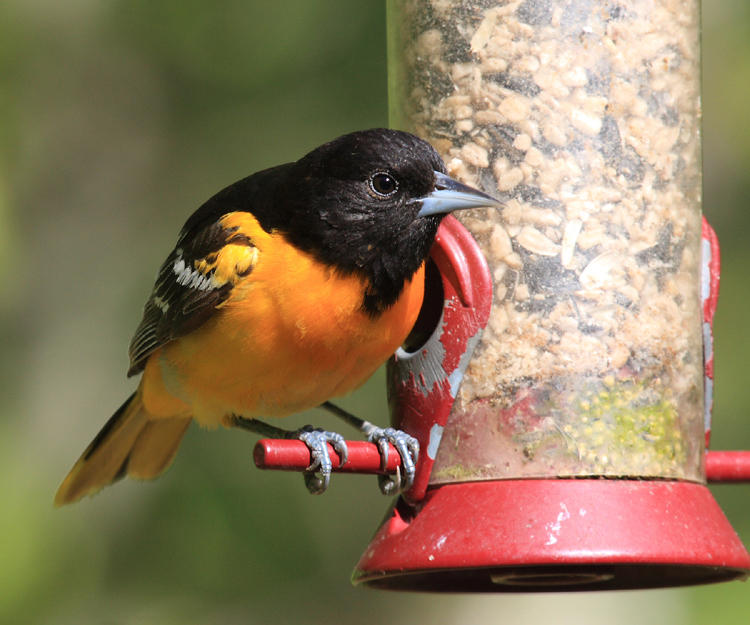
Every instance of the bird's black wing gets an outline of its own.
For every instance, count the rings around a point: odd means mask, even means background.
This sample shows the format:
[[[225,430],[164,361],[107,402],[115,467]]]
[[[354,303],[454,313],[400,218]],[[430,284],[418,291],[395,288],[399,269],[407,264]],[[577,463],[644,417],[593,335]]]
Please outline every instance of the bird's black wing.
[[[144,308],[143,318],[134,335],[129,348],[130,364],[128,375],[134,375],[142,371],[150,354],[168,342],[196,328],[206,321],[229,296],[237,278],[249,273],[257,257],[257,250],[249,238],[235,229],[223,226],[221,219],[196,228],[183,228],[176,246],[161,267],[153,290]],[[238,245],[245,260],[239,270],[233,264],[231,272],[221,271],[220,256]],[[237,256],[238,252],[232,252],[233,256]]]

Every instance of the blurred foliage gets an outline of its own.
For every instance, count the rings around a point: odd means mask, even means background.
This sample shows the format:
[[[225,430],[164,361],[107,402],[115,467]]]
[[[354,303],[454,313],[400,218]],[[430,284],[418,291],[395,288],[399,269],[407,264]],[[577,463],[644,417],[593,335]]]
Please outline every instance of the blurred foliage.
[[[346,131],[386,124],[384,3],[287,0],[281,2],[141,0],[95,1],[9,0],[0,4],[0,313],[3,348],[0,357],[0,489],[3,495],[0,518],[0,622],[65,624],[331,622],[357,623],[586,622],[631,623],[749,623],[750,609],[741,583],[683,590],[631,593],[490,597],[430,596],[367,591],[349,586],[349,574],[387,506],[371,478],[337,477],[330,492],[320,499],[305,495],[300,476],[256,472],[249,459],[254,439],[237,432],[190,430],[173,469],[153,484],[124,483],[76,506],[54,511],[51,502],[55,488],[77,454],[134,385],[124,379],[125,349],[159,265],[187,215],[217,189],[257,169],[298,157],[309,148]],[[705,207],[723,242],[723,293],[717,321],[715,448],[749,447],[746,307],[750,302],[750,254],[744,240],[750,221],[744,200],[749,196],[750,126],[745,116],[750,88],[750,7],[742,0],[724,0],[704,5]],[[745,485],[716,489],[717,497],[747,544],[750,540],[750,506]],[[343,403],[352,410],[382,423],[386,414],[382,375]],[[327,417],[314,412],[292,421],[333,425]]]

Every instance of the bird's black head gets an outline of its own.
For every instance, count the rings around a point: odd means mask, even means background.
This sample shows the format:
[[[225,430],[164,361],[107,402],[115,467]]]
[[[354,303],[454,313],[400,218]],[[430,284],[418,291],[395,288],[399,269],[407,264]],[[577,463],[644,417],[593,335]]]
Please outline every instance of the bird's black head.
[[[385,129],[372,129],[342,136],[317,148],[292,165],[288,172],[287,185],[276,192],[282,194],[284,206],[295,206],[293,219],[285,233],[294,244],[315,254],[319,259],[343,272],[363,275],[369,280],[371,287],[365,298],[364,307],[374,314],[393,304],[401,292],[405,281],[411,277],[427,257],[442,217],[458,206],[446,205],[441,209],[424,210],[427,202],[435,202],[434,193],[441,189],[446,193],[446,182],[453,183],[466,198],[473,194],[473,206],[492,204],[494,200],[447,177],[442,159],[430,144],[409,133]]]
[[[455,209],[497,204],[496,200],[446,176],[444,163],[431,145],[409,133],[385,129],[373,129],[344,135],[317,148],[296,162],[261,171],[235,183],[212,197],[191,216],[183,229],[185,237],[227,212],[240,210],[253,213],[265,230],[281,232],[294,245],[343,273],[360,275],[368,280],[369,287],[362,305],[373,316],[392,305],[403,290],[404,282],[414,274],[427,257],[442,217]]]

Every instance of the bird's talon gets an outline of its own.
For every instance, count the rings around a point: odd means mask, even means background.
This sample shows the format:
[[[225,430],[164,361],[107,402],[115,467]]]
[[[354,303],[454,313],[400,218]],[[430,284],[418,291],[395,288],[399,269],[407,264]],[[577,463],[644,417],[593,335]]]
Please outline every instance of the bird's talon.
[[[371,427],[367,433],[368,440],[378,445],[381,457],[381,466],[384,470],[387,465],[389,443],[394,445],[398,452],[401,459],[401,466],[402,470],[398,470],[395,479],[381,474],[378,478],[380,489],[383,494],[389,495],[408,490],[413,484],[419,452],[419,443],[417,439],[402,431],[394,428],[383,428]]]
[[[386,436],[382,436],[376,440],[377,445],[378,445],[381,458],[381,469],[384,470],[387,468],[389,453],[389,440]],[[392,428],[387,428],[384,433],[388,430]]]
[[[305,426],[291,436],[304,442],[310,452],[311,461],[304,474],[305,485],[311,494],[323,494],[329,486],[332,469],[332,461],[326,444],[330,443],[340,458],[342,465],[347,461],[348,452],[345,440],[339,433],[331,432],[309,426]]]
[[[317,473],[314,471],[305,471],[303,474],[305,485],[310,494],[323,494],[327,489],[330,482],[330,474]]]
[[[400,467],[397,467],[396,472],[393,476],[386,474],[378,474],[378,483],[381,493],[387,496],[398,494],[402,489],[402,483]]]
[[[333,435],[329,440],[334,449],[339,456],[340,460],[340,466],[343,466],[348,460],[348,448],[344,437],[336,433],[330,432],[329,434]]]

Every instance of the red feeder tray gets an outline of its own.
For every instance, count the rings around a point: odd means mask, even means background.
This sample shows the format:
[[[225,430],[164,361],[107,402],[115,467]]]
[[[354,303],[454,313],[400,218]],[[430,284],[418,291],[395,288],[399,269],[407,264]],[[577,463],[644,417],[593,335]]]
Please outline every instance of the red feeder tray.
[[[431,591],[498,592],[574,590],[606,590],[678,586],[731,580],[744,577],[750,567],[750,558],[706,486],[689,482],[580,479],[532,479],[449,484],[429,490],[422,506],[415,509],[400,499],[377,532],[356,567],[352,581],[383,589]]]

